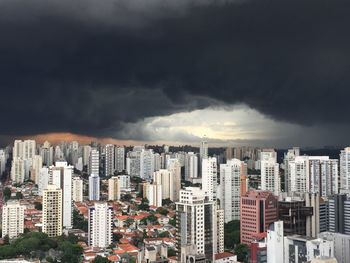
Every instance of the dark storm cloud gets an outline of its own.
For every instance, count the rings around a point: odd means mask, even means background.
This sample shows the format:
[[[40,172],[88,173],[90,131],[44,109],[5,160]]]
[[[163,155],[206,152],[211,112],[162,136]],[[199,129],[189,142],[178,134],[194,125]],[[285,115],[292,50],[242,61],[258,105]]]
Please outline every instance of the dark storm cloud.
[[[142,118],[207,107],[214,104],[227,104],[244,103],[277,120],[305,124],[347,122],[350,75],[350,31],[349,1],[335,0],[324,1],[314,0],[268,0],[232,1],[108,0],[104,1],[84,0],[69,1],[19,0],[0,0],[0,73],[1,101],[0,108],[1,134],[25,134],[64,131],[102,136],[114,135],[124,122],[134,122]]]

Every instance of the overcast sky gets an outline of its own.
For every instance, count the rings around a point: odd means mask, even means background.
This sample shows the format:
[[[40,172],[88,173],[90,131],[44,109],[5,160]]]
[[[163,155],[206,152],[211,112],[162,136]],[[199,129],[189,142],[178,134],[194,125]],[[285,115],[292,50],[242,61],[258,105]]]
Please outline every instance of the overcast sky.
[[[350,78],[350,17],[348,13],[350,2],[341,0],[231,0],[74,0],[0,0],[0,93],[0,142],[4,143],[18,137],[30,137],[71,138],[113,140],[118,142],[183,143],[197,144],[204,135],[213,144],[222,145],[231,144],[284,147],[296,145],[305,146],[348,145],[350,131],[349,116]]]

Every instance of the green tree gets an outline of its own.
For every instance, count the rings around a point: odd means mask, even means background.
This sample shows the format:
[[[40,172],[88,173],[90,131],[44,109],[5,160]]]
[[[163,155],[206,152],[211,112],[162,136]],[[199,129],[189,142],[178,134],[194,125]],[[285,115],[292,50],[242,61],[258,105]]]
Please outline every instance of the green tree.
[[[23,199],[23,194],[20,192],[16,192],[16,199]]]
[[[143,198],[141,201],[141,203],[142,204],[138,205],[138,209],[141,210],[145,211],[149,211],[149,200],[148,202],[147,198]]]
[[[122,234],[118,233],[113,233],[113,242],[119,242],[120,240],[123,236]]]
[[[38,202],[34,202],[35,208],[37,210],[42,210],[42,203]]]
[[[174,249],[170,248],[168,248],[168,257],[176,256],[176,251]]]
[[[3,191],[3,195],[6,202],[8,200],[11,198],[11,189],[7,187],[5,187]]]
[[[162,215],[166,216],[169,212],[166,208],[162,207],[158,207],[160,208],[157,208],[156,212]]]
[[[225,224],[224,229],[225,230],[224,243],[226,248],[233,249],[235,245],[240,243],[240,221],[238,220],[233,220]]]
[[[237,256],[238,261],[243,262],[247,262],[248,250],[249,250],[247,245],[245,244],[237,244],[235,248],[234,247],[234,252]]]
[[[78,211],[74,209],[73,212],[73,228],[78,229],[80,229],[87,233],[88,229],[88,222]]]
[[[173,202],[168,198],[166,199],[162,199],[162,205],[164,206],[168,206],[172,204]]]
[[[160,232],[159,237],[163,238],[166,237],[170,237],[170,235],[168,231],[165,231],[161,233]]]
[[[107,259],[109,258],[104,257],[97,255],[99,256],[96,256],[94,260],[91,262],[96,263],[113,263],[109,260]]]
[[[132,199],[132,195],[128,194],[125,194],[121,196],[121,201],[125,201],[130,202]]]

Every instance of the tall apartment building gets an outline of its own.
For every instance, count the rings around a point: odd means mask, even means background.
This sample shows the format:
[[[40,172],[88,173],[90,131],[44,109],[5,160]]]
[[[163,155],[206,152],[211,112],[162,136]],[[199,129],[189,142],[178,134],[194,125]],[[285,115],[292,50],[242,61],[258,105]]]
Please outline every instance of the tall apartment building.
[[[51,174],[52,180],[52,184],[53,184],[62,189],[62,198],[63,204],[62,202],[63,212],[63,227],[68,228],[72,228],[72,176],[74,167],[67,164],[67,162],[60,161],[55,163],[55,166],[50,166],[49,171],[50,176]]]
[[[322,196],[327,196],[338,193],[338,160],[331,159],[327,156],[298,156],[294,158],[294,160],[289,162],[290,183],[291,183],[290,191],[293,192],[305,193],[306,192],[314,193],[318,193]]]
[[[350,198],[345,194],[341,194],[337,195],[330,196],[328,201],[329,207],[329,231],[332,232],[345,234],[350,235]]]
[[[203,158],[208,158],[208,142],[206,141],[202,141],[200,145],[200,160],[205,159]]]
[[[209,201],[204,191],[199,188],[193,187],[188,187],[180,191],[180,197],[179,202],[176,202],[176,220],[177,218],[176,227],[177,228],[176,235],[177,257],[179,262],[187,262],[188,256],[191,255],[205,255],[207,260],[213,261],[218,245],[217,240],[217,228],[215,222],[216,216],[214,202]]]
[[[23,183],[25,180],[25,162],[22,158],[18,157],[14,157],[12,161],[11,172],[11,180],[16,183]]]
[[[42,212],[43,217],[42,224],[43,226],[42,231],[50,237],[54,237],[62,235],[62,219],[63,221],[62,214],[62,189],[61,189],[55,185],[48,185],[46,189],[43,190],[43,214]]]
[[[24,233],[24,211],[25,207],[21,205],[19,201],[17,200],[10,200],[3,206],[2,211],[2,235],[3,239],[7,234],[10,239],[18,237],[20,234]]]
[[[89,246],[103,248],[108,247],[112,242],[112,215],[113,209],[105,202],[96,202],[93,206],[89,208],[89,217],[88,238],[88,242]]]
[[[40,155],[34,155],[32,161],[31,178],[35,183],[36,184],[38,184],[39,180],[40,173],[40,169],[43,167],[43,163],[42,156]]]
[[[339,158],[340,160],[340,188],[343,189],[350,190],[350,147],[347,147],[343,150],[341,150]]]
[[[327,231],[328,227],[328,204],[317,192],[316,194],[310,193],[305,193],[304,195],[305,205],[312,208],[312,215],[311,217],[307,217],[306,226],[306,236],[313,237],[317,237],[318,233],[325,231]]]
[[[289,163],[295,160],[295,157],[300,156],[300,151],[299,147],[293,147],[293,148],[288,150],[287,153],[284,154],[284,189],[287,193],[291,192],[291,178],[289,166]]]
[[[338,263],[346,263],[350,262],[350,251],[349,247],[350,241],[350,235],[341,234],[341,233],[324,232],[319,234],[319,238],[330,241],[334,241],[334,256],[336,259]]]
[[[115,155],[114,157],[115,151],[115,146],[112,144],[109,144],[105,145],[105,162],[104,166],[105,170],[105,176],[109,176],[114,175],[115,167]]]
[[[162,205],[162,185],[158,184],[151,184],[148,182],[143,184],[143,197],[148,199],[149,203],[150,206],[161,207]]]
[[[265,191],[269,191],[273,193],[277,196],[279,195],[280,191],[279,165],[277,162],[277,153],[272,149],[265,149],[261,154],[260,167],[261,165],[261,189]]]
[[[219,191],[220,207],[224,209],[224,213],[225,223],[234,220],[240,220],[240,204],[241,184],[242,166],[244,163],[237,159],[228,160],[226,164],[220,164],[220,180]]]
[[[185,179],[188,180],[199,177],[198,176],[198,158],[196,154],[192,152],[190,152],[186,154],[185,161]]]
[[[115,146],[115,170],[118,172],[123,172],[121,171],[125,170],[125,148],[121,146],[117,146],[116,148]]]
[[[166,169],[161,169],[161,170],[154,172],[153,179],[153,183],[161,185],[162,189],[162,199],[170,199],[171,195],[171,194],[174,190],[173,191],[174,186],[174,182],[173,180],[174,178],[171,172],[172,171],[170,171]]]
[[[95,174],[91,174],[89,177],[89,200],[92,201],[96,201],[100,200],[100,180],[99,176]]]
[[[172,189],[170,193],[170,198],[172,201],[176,201],[179,200],[179,194],[181,187],[181,166],[179,160],[175,158],[169,158],[167,162],[167,170],[171,172],[171,175],[173,184]]]
[[[203,158],[202,161],[202,188],[207,194],[209,198],[209,201],[213,201],[216,202],[217,196],[217,159],[213,157],[208,157],[210,158]]]
[[[140,177],[144,179],[148,180],[152,179],[154,170],[154,155],[153,150],[149,149],[151,150],[142,150],[140,154]]]
[[[0,176],[5,172],[6,166],[7,158],[5,150],[1,149],[0,150]]]
[[[83,200],[83,181],[80,177],[76,176],[72,178],[72,200],[76,202],[82,202]]]
[[[119,175],[117,176],[119,180],[120,186],[121,191],[126,191],[130,190],[131,185],[130,180],[130,176],[128,175]]]
[[[267,191],[263,191],[251,190],[241,197],[241,214],[240,227],[241,243],[245,244],[250,245],[253,239],[253,235],[267,231],[269,225],[274,222],[278,220],[278,200],[271,192]]]
[[[99,160],[100,156],[99,151],[95,148],[93,149],[91,149],[89,157],[88,171],[89,175],[93,175],[92,174],[99,176]]]
[[[36,144],[35,140],[26,140],[22,141],[20,140],[16,140],[14,141],[13,154],[13,158],[31,159],[36,153]]]
[[[108,181],[108,200],[114,201],[115,200],[120,200],[121,192],[120,181],[118,177],[116,176],[112,176]]]

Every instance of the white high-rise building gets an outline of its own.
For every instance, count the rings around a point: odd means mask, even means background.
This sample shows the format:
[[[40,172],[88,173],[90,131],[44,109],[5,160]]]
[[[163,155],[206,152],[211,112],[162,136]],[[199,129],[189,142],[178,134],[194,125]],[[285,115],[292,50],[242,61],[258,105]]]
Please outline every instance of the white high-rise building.
[[[55,185],[48,185],[46,189],[43,190],[43,214],[42,212],[43,217],[42,224],[43,226],[42,231],[48,235],[49,237],[53,237],[60,236],[62,233],[62,189],[61,189]]]
[[[96,149],[91,149],[90,156],[89,155],[89,160],[88,171],[89,175],[95,175],[99,176],[99,151]]]
[[[150,206],[161,207],[162,205],[162,185],[158,184],[151,184],[148,182],[143,184],[143,197],[148,199],[149,203]]]
[[[72,197],[73,201],[78,202],[82,202],[83,200],[83,181],[80,177],[76,176],[72,178]]]
[[[267,149],[261,152],[261,154],[260,167],[261,165],[261,188],[262,190],[266,190],[271,192],[275,194],[274,195],[278,196],[280,192],[280,184],[279,169],[279,165],[277,162],[277,153],[272,149]]]
[[[179,200],[179,195],[181,187],[181,167],[179,162],[178,159],[174,158],[170,158],[167,163],[167,170],[171,172],[172,182],[173,185],[171,190],[170,193],[170,200],[175,201]]]
[[[195,178],[198,178],[198,158],[196,154],[192,152],[190,152],[186,154],[185,161],[185,179],[188,180]]]
[[[133,150],[135,151],[128,152],[126,160],[126,169],[127,173],[131,176],[137,177],[141,177],[140,176],[141,167],[140,169],[141,163],[141,151],[137,151]]]
[[[32,163],[31,178],[35,183],[36,184],[38,184],[39,180],[40,172],[40,170],[43,166],[42,156],[40,155],[34,155]]]
[[[130,176],[128,175],[118,175],[117,178],[118,176],[120,186],[120,190],[123,191],[129,191],[131,189]]]
[[[140,177],[144,179],[148,180],[152,179],[154,170],[154,161],[153,150],[149,149],[151,150],[143,150],[141,151],[140,160]]]
[[[285,152],[284,159],[284,186],[285,192],[290,193],[291,191],[291,178],[289,166],[289,163],[295,160],[295,157],[300,156],[300,151],[299,147],[293,147],[291,150],[290,148],[286,154]]]
[[[89,246],[103,248],[108,247],[112,242],[112,207],[108,206],[107,202],[96,202],[93,206],[89,208],[89,219],[88,240]]]
[[[178,262],[187,262],[186,259],[188,255],[206,255],[206,260],[214,261],[214,256],[217,251],[218,245],[220,246],[217,241],[218,236],[216,223],[217,219],[217,215],[215,211],[214,202],[208,200],[205,192],[199,188],[195,187],[188,187],[180,191],[180,197],[178,202],[176,202],[176,214],[178,222],[176,234],[177,238]]]
[[[153,183],[161,185],[162,189],[162,199],[170,199],[171,193],[173,192],[173,188],[174,186],[172,173],[168,170],[166,169],[161,169],[161,170],[154,172]]]
[[[117,146],[116,148],[115,146],[115,170],[118,172],[123,172],[121,171],[125,170],[125,148],[121,146]]]
[[[19,157],[15,157],[12,161],[11,172],[11,180],[14,182],[19,183],[23,183],[25,179],[25,163],[23,159]]]
[[[204,158],[202,161],[202,189],[205,191],[209,198],[209,201],[212,201],[216,202],[217,196],[217,159],[213,157],[208,157],[210,158]]]
[[[49,173],[49,169],[46,167],[44,167],[40,169],[39,176],[38,189],[38,193],[41,197],[43,193],[44,188],[45,190],[49,184],[52,184],[52,178]]]
[[[224,213],[225,213],[223,209],[217,209],[216,212],[216,230],[213,232],[216,232],[217,236],[217,248],[216,253],[223,253],[224,251],[224,223],[225,225]],[[215,207],[214,208],[215,210]]]
[[[52,177],[52,184],[53,184],[62,189],[63,213],[63,227],[68,228],[72,228],[72,176],[74,167],[67,164],[67,162],[61,161],[55,163],[55,166],[50,166],[49,172]]]
[[[22,141],[20,140],[16,140],[14,141],[13,154],[13,158],[31,159],[36,153],[36,144],[35,140],[26,140]]]
[[[20,204],[18,200],[10,200],[3,206],[2,211],[2,237],[5,237],[7,234],[10,239],[18,237],[18,236],[24,232],[24,211],[25,207],[21,205]]]
[[[96,201],[100,200],[100,179],[98,175],[92,174],[91,174],[89,178],[89,200],[91,201],[95,200]]]
[[[220,164],[220,182],[219,191],[220,207],[224,209],[224,213],[225,223],[234,220],[240,220],[240,208],[241,176],[243,172],[242,169],[244,163],[238,159],[232,159],[228,160],[226,164]]]
[[[91,150],[91,146],[89,145],[84,145],[83,148],[83,155],[82,153],[83,160],[83,164],[84,166],[89,165],[89,158]]]
[[[114,175],[114,171],[115,163],[114,165],[115,159],[115,155],[114,157],[115,150],[115,146],[112,144],[107,144],[105,147],[105,176],[109,176]]]
[[[340,152],[340,187],[341,189],[350,190],[350,147],[346,147],[345,149]]]
[[[40,154],[42,158],[43,165],[48,166],[54,165],[53,164],[53,148],[49,142],[47,141],[45,141],[43,145],[40,148]]]
[[[161,165],[161,157],[159,153],[154,153],[154,171],[157,171],[161,169],[162,168]]]
[[[108,200],[114,201],[115,200],[120,200],[121,192],[120,182],[118,177],[116,176],[112,176],[108,181]]]
[[[293,161],[289,161],[289,167],[288,167],[290,178],[290,191],[293,192],[306,193],[304,192],[314,193],[318,193],[322,196],[327,196],[338,193],[338,160],[331,159],[327,156],[296,156]]]
[[[206,141],[202,141],[200,145],[200,159],[202,160],[204,158],[208,158],[208,142]]]
[[[277,221],[270,225],[268,230],[267,231],[267,262],[270,263],[280,263],[284,261],[284,238],[283,225],[283,221]]]

